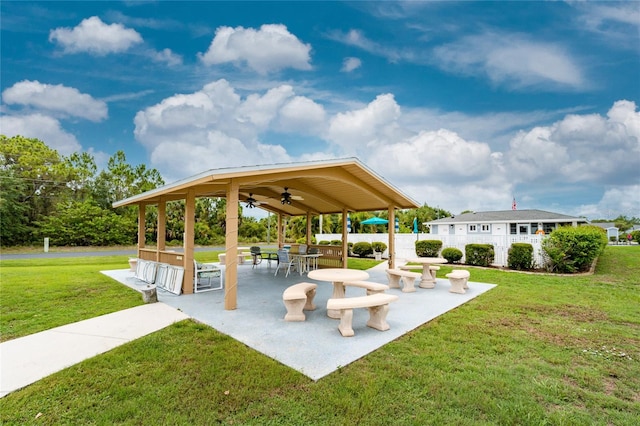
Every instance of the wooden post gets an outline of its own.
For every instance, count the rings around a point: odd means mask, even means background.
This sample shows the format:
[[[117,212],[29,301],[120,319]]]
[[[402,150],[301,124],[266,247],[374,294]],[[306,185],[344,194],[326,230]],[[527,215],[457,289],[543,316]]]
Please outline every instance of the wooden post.
[[[388,211],[388,233],[389,237],[388,246],[388,261],[389,269],[395,269],[395,210],[393,206],[389,206]]]
[[[146,221],[145,222],[146,214],[146,208],[145,204],[138,204],[139,209],[138,214],[138,249],[145,248],[146,235],[145,237]],[[138,257],[140,257],[140,253],[138,253]]]
[[[193,294],[194,268],[194,245],[195,223],[195,190],[192,188],[187,191],[185,207],[185,219],[184,246],[183,267],[184,267],[183,290],[183,294]]]
[[[342,251],[343,263],[342,268],[348,268],[348,242],[347,221],[347,217],[348,213],[347,209],[343,208],[342,213]]]
[[[162,197],[158,204],[157,232],[157,238],[158,256],[157,261],[160,261],[159,252],[166,249],[166,202]]]
[[[312,241],[311,240],[312,216],[310,212],[307,212],[306,219],[306,243],[308,246],[311,245]]]
[[[226,200],[227,198],[226,211],[226,244],[225,251],[226,255],[225,286],[225,310],[235,310],[237,307],[237,276],[238,258],[237,254],[238,238],[238,214],[239,192],[239,185],[237,181],[232,180],[227,187]]]

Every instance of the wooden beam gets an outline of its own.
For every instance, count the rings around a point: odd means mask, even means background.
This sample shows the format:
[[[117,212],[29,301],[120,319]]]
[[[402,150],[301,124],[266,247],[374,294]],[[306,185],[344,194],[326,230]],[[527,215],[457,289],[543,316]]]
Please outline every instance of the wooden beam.
[[[238,217],[239,187],[238,182],[231,180],[227,187],[226,200],[226,244],[225,251],[226,255],[225,262],[226,267],[225,272],[225,294],[224,298],[225,304],[225,310],[235,310],[237,307],[237,293],[238,277],[237,273],[238,261],[237,253],[238,241]]]
[[[159,252],[165,250],[166,246],[166,202],[162,197],[159,202],[157,207],[158,211],[157,224],[157,235],[156,237],[157,241],[158,253],[158,257],[157,261],[160,261],[159,256]]]

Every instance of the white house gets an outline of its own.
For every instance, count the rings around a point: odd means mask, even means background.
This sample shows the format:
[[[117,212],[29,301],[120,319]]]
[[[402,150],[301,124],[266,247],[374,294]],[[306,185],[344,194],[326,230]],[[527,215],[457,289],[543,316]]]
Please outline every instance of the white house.
[[[616,243],[619,239],[619,230],[615,225],[614,223],[608,222],[592,222],[591,225],[597,226],[602,228],[606,230],[607,234],[607,241],[616,241]],[[625,236],[626,238],[626,233]]]
[[[423,223],[430,228],[430,234],[427,234],[426,239],[437,239],[443,241],[443,247],[454,247],[460,249],[464,254],[465,246],[472,243],[493,244],[495,249],[495,265],[506,266],[509,246],[514,243],[519,242],[533,244],[535,261],[540,266],[543,262],[541,252],[540,243],[544,236],[560,226],[577,226],[581,224],[586,224],[588,219],[539,210],[505,210],[503,211],[472,212]]]

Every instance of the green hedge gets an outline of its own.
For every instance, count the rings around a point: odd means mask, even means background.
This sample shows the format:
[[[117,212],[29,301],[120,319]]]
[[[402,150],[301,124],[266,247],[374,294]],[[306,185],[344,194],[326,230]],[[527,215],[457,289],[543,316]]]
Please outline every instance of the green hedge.
[[[547,238],[542,241],[542,247],[545,258],[545,268],[550,271],[561,273],[571,273],[588,271],[594,261],[602,252],[607,244],[607,238],[605,230],[596,226],[588,225],[573,227],[568,226],[555,229]]]
[[[372,242],[371,244],[373,251],[377,252],[382,253],[387,249],[387,245],[383,242],[382,242],[374,241],[376,242]]]
[[[490,266],[494,261],[495,255],[495,251],[493,245],[489,244],[469,244],[465,246],[465,263],[469,265],[482,266]]]
[[[507,261],[509,269],[523,270],[527,270],[532,269],[534,265],[533,252],[533,246],[528,243],[513,243],[508,251],[508,257]]]
[[[452,247],[448,247],[448,248],[443,249],[441,253],[442,257],[446,259],[449,263],[455,263],[459,262],[462,258],[463,254],[461,250]]]
[[[418,257],[437,257],[442,246],[442,241],[438,240],[421,240],[415,242],[415,250]]]
[[[373,254],[373,249],[371,244],[367,242],[358,242],[353,245],[352,251],[354,255],[361,257],[365,257],[370,255]]]

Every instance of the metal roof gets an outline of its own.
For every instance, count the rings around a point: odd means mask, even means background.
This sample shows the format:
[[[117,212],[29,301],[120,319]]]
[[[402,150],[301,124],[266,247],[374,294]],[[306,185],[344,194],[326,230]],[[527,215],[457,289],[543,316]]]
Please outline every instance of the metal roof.
[[[244,203],[250,195],[260,203],[260,209],[291,216],[311,214],[325,214],[340,213],[345,209],[349,211],[365,211],[386,210],[391,206],[398,209],[417,208],[421,206],[366,166],[356,158],[341,159],[214,169],[193,176],[113,203],[114,207],[141,204],[156,204],[162,201],[186,199],[187,191],[193,190],[196,197],[226,197],[228,185],[233,181],[239,185],[239,200]],[[292,196],[291,204],[281,204],[281,196],[286,187]]]
[[[587,219],[579,217],[575,217],[562,214],[539,210],[531,209],[533,210],[511,210],[463,213],[457,216],[434,220],[424,224],[430,224],[481,223],[489,223],[494,222],[507,223],[530,222],[550,222],[554,223],[565,222],[582,222],[586,223]]]

